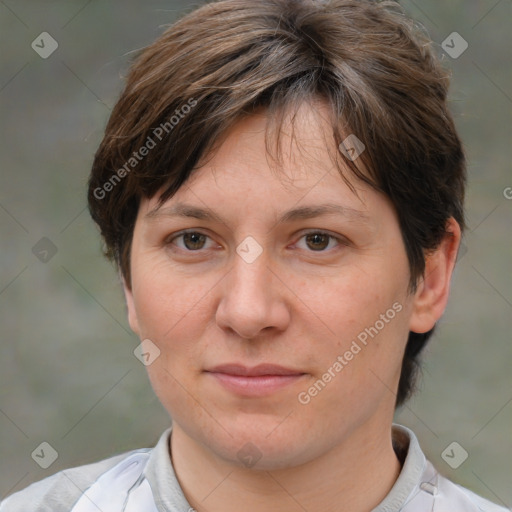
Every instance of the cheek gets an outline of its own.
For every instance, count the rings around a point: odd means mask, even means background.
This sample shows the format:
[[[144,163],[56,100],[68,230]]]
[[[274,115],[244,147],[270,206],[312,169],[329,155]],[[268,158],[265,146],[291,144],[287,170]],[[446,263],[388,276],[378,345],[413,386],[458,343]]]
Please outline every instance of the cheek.
[[[318,367],[318,371],[301,390],[300,401],[301,415],[321,415],[323,428],[331,425],[333,429],[344,430],[361,424],[374,415],[376,410],[382,407],[392,410],[395,399],[395,393],[400,373],[402,355],[407,337],[406,325],[400,316],[404,309],[386,323],[378,317],[356,327],[346,334],[335,346],[325,347],[314,356],[323,362]]]
[[[377,323],[378,331],[390,330],[390,325],[399,330],[404,326],[399,320],[404,316],[404,304],[407,299],[406,292],[407,285],[405,279],[401,282],[397,282],[395,275],[389,276],[390,272],[382,269],[366,267],[320,281],[303,283],[297,289],[296,294],[309,310],[309,315],[314,325],[327,331],[332,339],[336,340],[336,349],[342,349],[346,344],[348,339],[352,339],[362,332],[363,339],[365,330],[373,327]],[[289,282],[293,282],[292,276],[288,276]]]
[[[307,304],[316,314],[311,325],[316,325],[317,333],[315,337],[317,346],[313,356],[319,363],[312,382],[318,379],[330,381],[325,387],[331,389],[332,395],[328,398],[345,403],[368,401],[370,397],[390,393],[389,389],[393,389],[399,374],[403,352],[408,334],[408,318],[411,314],[410,301],[407,295],[407,275],[402,281],[397,283],[396,276],[377,269],[372,272],[366,271],[331,280],[329,285],[319,286],[315,292],[302,292]],[[325,400],[331,393],[324,393]]]
[[[149,260],[139,262],[139,266],[142,270],[133,274],[134,304],[142,335],[159,343],[176,338],[178,334],[186,328],[192,329],[201,324],[199,320],[204,314],[208,296],[206,292],[208,288],[206,280],[193,279],[189,276],[183,276],[171,269],[168,265]]]
[[[147,271],[134,276],[134,303],[140,328],[140,339],[150,339],[160,350],[159,357],[146,368],[154,391],[167,410],[192,410],[197,405],[193,400],[189,403],[185,390],[194,390],[194,380],[201,368],[205,337],[204,333],[212,313],[208,310],[209,288],[201,284],[207,281],[186,279],[175,273],[171,275],[158,268],[150,269],[146,267]]]
[[[184,279],[174,273],[172,277],[159,270],[148,272],[134,283],[135,306],[140,327],[140,336],[151,340],[160,350],[159,357],[146,368],[154,391],[166,409],[176,415],[176,411],[189,411],[190,415],[198,405],[188,394],[194,389],[194,381],[201,365],[203,332],[207,322],[208,315],[206,306],[208,299],[204,289],[194,281]]]

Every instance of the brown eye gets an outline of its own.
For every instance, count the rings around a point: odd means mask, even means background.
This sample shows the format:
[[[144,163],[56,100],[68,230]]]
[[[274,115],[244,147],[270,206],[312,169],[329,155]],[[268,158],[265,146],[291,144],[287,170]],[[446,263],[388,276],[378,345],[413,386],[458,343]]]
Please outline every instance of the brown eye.
[[[333,237],[324,233],[313,233],[306,235],[306,242],[309,248],[315,251],[322,251],[328,247],[331,238]]]
[[[201,249],[204,247],[205,243],[207,237],[202,234],[194,232],[186,233],[182,235],[184,245],[187,249],[192,251]]]
[[[166,241],[166,245],[171,246],[175,246],[183,252],[197,252],[203,249],[209,249],[208,245],[210,237],[202,233],[194,231],[186,231],[184,232],[178,233],[171,237]]]

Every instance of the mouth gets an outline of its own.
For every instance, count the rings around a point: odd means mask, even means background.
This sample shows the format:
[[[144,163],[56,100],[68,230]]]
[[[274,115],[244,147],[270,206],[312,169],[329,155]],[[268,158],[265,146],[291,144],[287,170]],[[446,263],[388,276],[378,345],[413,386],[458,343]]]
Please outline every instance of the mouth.
[[[227,364],[214,367],[205,372],[214,379],[222,386],[229,391],[241,396],[252,397],[264,396],[269,395],[294,383],[301,379],[307,374],[298,370],[283,367],[278,365],[268,364],[262,364],[251,368],[236,364]]]

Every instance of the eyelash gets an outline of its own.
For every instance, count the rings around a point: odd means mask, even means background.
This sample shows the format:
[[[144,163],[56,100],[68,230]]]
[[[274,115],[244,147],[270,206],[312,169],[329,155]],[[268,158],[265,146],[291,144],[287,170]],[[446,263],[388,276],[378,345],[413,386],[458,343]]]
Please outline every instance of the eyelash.
[[[299,240],[306,238],[307,236],[314,235],[327,236],[329,239],[329,244],[331,240],[335,240],[337,242],[337,246],[345,246],[349,243],[344,239],[340,237],[333,235],[328,232],[323,231],[319,230],[312,230],[302,234]],[[209,238],[211,241],[211,237],[206,234],[196,230],[184,230],[173,235],[166,240],[165,244],[166,246],[173,245],[177,245],[172,242],[188,234],[195,234]],[[207,249],[190,250],[185,248],[178,247],[179,250],[190,254],[195,253],[200,253]],[[307,251],[313,253],[327,253],[333,251],[332,247],[330,250],[319,250],[317,251],[313,250]]]

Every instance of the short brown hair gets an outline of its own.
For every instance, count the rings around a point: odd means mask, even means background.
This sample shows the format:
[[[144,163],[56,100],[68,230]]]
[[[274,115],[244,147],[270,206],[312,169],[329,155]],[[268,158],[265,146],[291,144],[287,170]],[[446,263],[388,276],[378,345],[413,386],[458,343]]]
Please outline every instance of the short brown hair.
[[[130,287],[130,251],[134,225],[141,198],[150,198],[161,192],[161,202],[173,196],[205,155],[209,154],[229,127],[258,108],[265,108],[277,123],[277,134],[284,114],[303,102],[321,97],[330,107],[333,137],[339,145],[348,134],[354,134],[367,148],[355,162],[338,152],[342,162],[357,176],[388,196],[396,209],[409,262],[412,290],[425,268],[425,253],[437,247],[445,233],[446,221],[452,216],[464,229],[465,158],[447,104],[448,74],[441,66],[428,38],[411,22],[395,1],[347,0],[223,0],[203,5],[174,24],[136,58],[128,75],[126,85],[110,117],[102,143],[96,153],[89,182],[88,201],[92,217],[99,226],[106,245],[106,254],[115,260]],[[420,352],[433,331],[422,334],[410,332],[403,363],[396,405],[402,404],[413,391]]]

